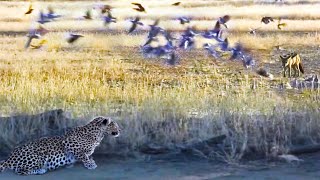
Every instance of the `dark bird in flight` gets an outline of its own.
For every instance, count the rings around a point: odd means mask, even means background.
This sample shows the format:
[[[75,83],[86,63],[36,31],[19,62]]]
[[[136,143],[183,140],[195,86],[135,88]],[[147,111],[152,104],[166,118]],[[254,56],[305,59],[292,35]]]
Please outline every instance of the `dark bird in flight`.
[[[91,11],[89,10],[87,10],[84,16],[83,17],[83,18],[88,20],[92,20],[92,18]]]
[[[25,15],[30,14],[31,14],[34,9],[32,8],[32,4],[30,4],[28,9],[25,13]]]
[[[77,40],[82,37],[85,37],[82,35],[70,33],[69,35],[68,33],[67,41],[70,45],[71,44],[75,42]]]
[[[180,24],[185,25],[183,24],[190,23],[190,21],[191,19],[187,17],[179,17],[178,19],[180,22]]]
[[[230,19],[230,16],[228,15],[226,15],[222,17],[219,17],[218,22],[223,25],[227,28],[228,28],[226,24]]]
[[[154,24],[150,25],[148,26],[150,26],[150,30],[147,37],[147,41],[145,42],[143,46],[145,46],[149,44],[153,41],[157,40],[156,36],[161,32],[164,32],[164,28],[163,30],[162,28],[158,26],[159,22],[159,19],[155,20]]]
[[[155,21],[153,25],[149,25],[151,29],[150,30],[148,34],[148,38],[152,38],[156,37],[159,33],[165,31],[160,27],[158,26],[159,22],[159,19],[155,20]]]
[[[214,39],[218,41],[218,42],[222,42],[221,38],[222,34],[222,30],[221,30],[219,21],[217,21],[215,25],[214,29],[206,31],[207,32],[202,33],[202,36],[205,38],[210,39]]]
[[[257,30],[261,28],[259,27],[257,28],[250,28],[249,34],[254,35],[256,35]]]
[[[178,6],[182,3],[180,2],[176,2],[172,4],[174,6]]]
[[[136,8],[132,8],[135,10],[141,12],[146,12],[145,8],[139,3],[130,3],[132,4],[136,6],[138,7]]]
[[[111,23],[111,22],[116,23],[116,18],[112,16],[111,12],[110,11],[106,12],[108,13],[108,15],[103,17],[104,23],[105,26]]]
[[[131,28],[130,28],[128,33],[130,33],[134,31],[137,27],[138,25],[143,26],[143,24],[144,23],[140,22],[140,17],[136,17],[134,20],[130,20],[131,23],[132,21],[132,25]]]
[[[268,17],[266,16],[262,18],[261,21],[261,22],[265,24],[269,24],[270,22],[274,22],[274,21],[272,17]]]
[[[103,5],[101,8],[101,13],[103,14],[107,12],[111,11],[112,7],[109,5]]]
[[[51,6],[49,6],[48,9],[48,14],[46,16],[49,20],[53,20],[57,18],[61,17],[61,15],[56,14]]]

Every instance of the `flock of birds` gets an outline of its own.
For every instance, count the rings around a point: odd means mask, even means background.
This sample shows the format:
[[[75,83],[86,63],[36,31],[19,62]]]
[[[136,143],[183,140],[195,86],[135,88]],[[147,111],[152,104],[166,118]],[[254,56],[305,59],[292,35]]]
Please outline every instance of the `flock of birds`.
[[[255,65],[255,61],[249,51],[239,42],[232,47],[229,44],[228,38],[223,38],[223,33],[228,28],[227,24],[231,18],[228,14],[218,18],[213,29],[201,32],[197,32],[194,27],[187,26],[179,38],[173,37],[171,32],[159,26],[159,19],[155,20],[153,24],[149,25],[149,31],[145,42],[140,46],[141,52],[145,58],[163,58],[167,59],[166,63],[169,65],[176,65],[179,61],[178,51],[189,51],[195,47],[195,37],[201,37],[206,39],[213,40],[213,42],[203,44],[203,49],[208,52],[208,54],[216,59],[222,58],[222,53],[230,53],[230,60],[240,60],[246,69]],[[32,39],[39,39],[50,31],[43,27],[44,24],[51,22],[61,17],[61,15],[55,13],[52,7],[48,7],[47,13],[44,13],[41,9],[37,22],[39,24],[38,28],[31,29],[27,35],[28,39],[25,45],[25,48],[39,49],[48,41],[43,39],[37,44],[32,44]],[[117,23],[117,18],[113,17],[111,12],[113,8],[109,5],[101,4],[92,8],[99,12],[105,26],[111,23]],[[131,26],[128,30],[128,34],[130,34],[137,30],[139,26],[145,26],[140,20],[142,19],[138,16],[130,20]],[[85,36],[79,34],[69,33],[66,39],[67,42],[71,44],[75,42],[80,38]],[[143,13],[147,12],[145,7],[139,3],[131,3],[133,6],[133,10]],[[190,23],[192,19],[189,17],[179,17],[174,20],[179,21],[181,25],[186,25]],[[91,10],[87,10],[82,18],[86,20],[92,20]],[[267,24],[275,20],[271,17],[263,17],[261,21],[262,23]],[[160,45],[160,43],[152,43],[155,42],[159,42],[159,36],[163,36],[166,40],[165,45]],[[31,14],[34,10],[31,3],[25,14]],[[281,22],[280,18],[277,26],[280,30],[287,25]],[[257,28],[249,30],[249,34],[256,34]],[[172,6],[179,6],[181,2],[172,3]]]

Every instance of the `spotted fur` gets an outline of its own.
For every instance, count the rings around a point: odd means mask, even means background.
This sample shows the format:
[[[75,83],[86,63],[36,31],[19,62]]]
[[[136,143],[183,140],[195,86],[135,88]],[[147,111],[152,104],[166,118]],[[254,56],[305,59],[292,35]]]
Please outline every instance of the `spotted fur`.
[[[105,134],[109,134],[116,137],[120,134],[120,130],[117,124],[108,118],[102,117],[97,117],[86,125],[72,129],[62,136],[46,137],[30,142],[14,149],[8,159],[0,163],[0,172],[2,172],[6,169],[14,170],[15,173],[23,175],[43,174],[47,172],[58,168],[62,166],[70,165],[78,161],[82,162],[87,169],[94,169],[97,167],[91,155],[93,154],[95,148],[99,145]]]

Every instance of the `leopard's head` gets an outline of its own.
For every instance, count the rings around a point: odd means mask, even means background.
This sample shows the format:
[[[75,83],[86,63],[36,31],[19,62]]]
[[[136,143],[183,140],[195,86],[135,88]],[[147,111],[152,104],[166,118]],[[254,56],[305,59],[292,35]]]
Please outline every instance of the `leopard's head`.
[[[116,137],[120,135],[120,129],[117,123],[112,120],[111,118],[105,117],[100,116],[93,119],[89,124],[89,125],[93,125],[99,129],[99,131],[103,133],[104,134],[108,134],[113,136]]]

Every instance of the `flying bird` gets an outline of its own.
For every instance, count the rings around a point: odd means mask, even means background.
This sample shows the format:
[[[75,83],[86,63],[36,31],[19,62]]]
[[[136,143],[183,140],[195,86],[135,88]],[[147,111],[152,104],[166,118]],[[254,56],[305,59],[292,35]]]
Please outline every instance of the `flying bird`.
[[[187,17],[180,17],[177,19],[181,22],[179,23],[183,25],[189,23],[190,23],[190,21],[191,19]]]
[[[159,19],[155,20],[154,24],[148,26],[150,26],[150,31],[149,31],[146,43],[144,45],[150,44],[152,41],[156,40],[156,36],[161,32],[165,32],[164,31],[161,27],[158,26],[159,22]]]
[[[57,18],[61,17],[61,15],[56,14],[51,6],[48,6],[48,14],[45,16],[49,19],[52,19],[53,20]]]
[[[261,28],[259,27],[257,28],[250,28],[249,34],[254,35],[256,35],[257,30]]]
[[[32,8],[32,4],[30,4],[28,9],[25,13],[25,15],[30,14],[31,14],[34,9]]]
[[[139,3],[130,3],[132,4],[136,6],[138,7],[136,8],[132,8],[135,10],[139,12],[146,12],[145,8]]]
[[[223,25],[227,28],[228,28],[226,24],[230,19],[230,16],[228,15],[226,15],[222,17],[219,17],[218,22]]]
[[[147,38],[147,40],[144,44],[143,46],[149,45],[151,42],[156,40],[158,38],[152,37],[151,38]]]
[[[288,25],[285,23],[281,23],[281,17],[280,19],[279,17],[278,22],[277,28],[280,30],[282,30],[282,27],[286,27]]]
[[[109,5],[103,5],[101,8],[101,13],[103,14],[107,12],[111,11],[112,7]]]
[[[130,21],[132,24],[132,25],[128,32],[129,33],[133,32],[137,27],[138,25],[143,26],[143,24],[144,23],[140,22],[140,17],[136,17],[134,20],[130,20]]]
[[[110,5],[104,4],[98,4],[96,5],[92,8],[97,10],[102,14],[103,14],[107,12],[112,10],[112,7]]]
[[[180,2],[176,2],[171,5],[173,6],[178,6],[182,3]]]
[[[270,22],[274,22],[273,18],[271,17],[266,16],[262,18],[261,21],[261,22],[265,24],[269,24]]]
[[[83,17],[83,18],[88,20],[92,20],[92,18],[91,11],[89,10],[87,10],[84,16]]]
[[[69,44],[71,44],[75,42],[77,40],[82,37],[85,37],[82,35],[76,34],[70,33],[69,35],[68,33],[67,39],[66,39]]]
[[[111,22],[116,23],[116,18],[112,16],[111,12],[110,11],[106,12],[108,13],[108,15],[103,17],[104,23],[105,26],[111,23]]]
[[[202,33],[202,36],[205,38],[210,39],[214,39],[218,41],[218,42],[222,42],[223,40],[221,38],[222,34],[222,30],[221,30],[219,21],[217,21],[215,25],[214,29],[206,31],[207,32]]]

